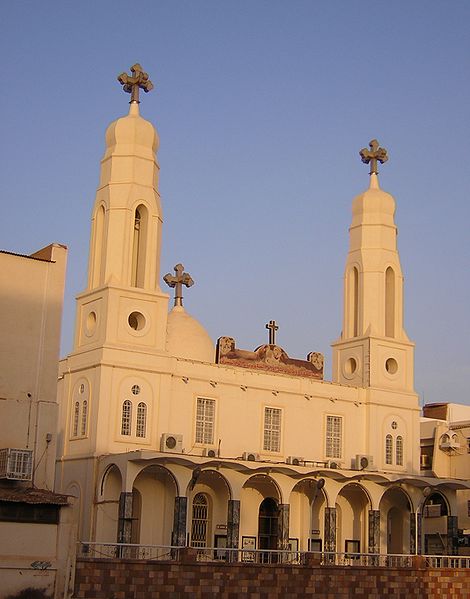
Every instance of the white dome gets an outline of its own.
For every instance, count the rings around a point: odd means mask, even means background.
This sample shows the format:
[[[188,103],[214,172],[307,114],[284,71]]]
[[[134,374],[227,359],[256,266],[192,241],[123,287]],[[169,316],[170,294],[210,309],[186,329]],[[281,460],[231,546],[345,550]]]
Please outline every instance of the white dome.
[[[215,350],[214,345],[205,328],[194,318],[187,313],[182,306],[175,306],[168,315],[167,328],[167,337],[166,348],[171,356],[205,362],[214,362]]]
[[[110,124],[106,132],[106,152],[105,157],[110,153],[124,154],[129,153],[139,155],[153,159],[154,154],[158,151],[159,143],[159,137],[155,128],[151,123],[140,116],[138,104],[131,104],[129,114],[124,117],[119,118]]]

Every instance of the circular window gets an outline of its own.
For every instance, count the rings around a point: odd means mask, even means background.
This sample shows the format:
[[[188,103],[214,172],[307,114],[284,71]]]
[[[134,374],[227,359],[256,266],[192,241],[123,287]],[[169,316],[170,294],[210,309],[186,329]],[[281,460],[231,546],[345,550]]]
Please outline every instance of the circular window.
[[[93,311],[92,311],[88,313],[86,320],[86,334],[89,336],[93,335],[94,332],[96,327],[97,317],[95,312]]]
[[[351,357],[351,358],[347,359],[344,365],[344,370],[347,376],[348,375],[352,375],[356,372],[357,368],[357,362],[355,358]]]
[[[394,430],[396,430],[398,426],[397,422],[395,421],[394,420],[391,424],[391,428]]]
[[[138,385],[133,385],[131,389],[133,395],[138,395],[140,392],[140,386]]]
[[[144,327],[146,322],[145,318],[143,314],[139,312],[133,312],[129,315],[128,319],[128,323],[131,328],[137,331],[142,330]]]
[[[83,394],[85,390],[85,386],[82,382],[82,384],[80,384],[79,389],[79,393],[82,394]]]
[[[398,365],[397,361],[393,358],[388,358],[385,363],[385,367],[387,372],[392,375],[396,374],[398,370]]]

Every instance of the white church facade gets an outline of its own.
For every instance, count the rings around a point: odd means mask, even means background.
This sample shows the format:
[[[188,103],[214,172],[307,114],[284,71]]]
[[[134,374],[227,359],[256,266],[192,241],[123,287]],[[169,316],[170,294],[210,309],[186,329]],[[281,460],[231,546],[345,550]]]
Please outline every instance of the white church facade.
[[[202,547],[233,547],[371,553],[457,552],[457,489],[466,483],[420,474],[420,407],[414,387],[414,345],[408,338],[403,325],[403,279],[397,247],[394,197],[380,189],[376,163],[386,161],[386,152],[374,142],[361,155],[371,166],[369,188],[353,199],[349,249],[344,276],[344,310],[341,337],[333,343],[333,381],[323,381],[323,356],[311,353],[305,361],[291,358],[275,343],[275,323],[271,321],[269,343],[253,351],[236,348],[236,339],[222,337],[215,346],[202,325],[183,308],[182,288],[193,283],[180,264],[164,281],[176,290],[174,302],[161,287],[160,250],[163,219],[159,192],[158,135],[153,125],[139,115],[138,89],[152,86],[146,74],[135,64],[131,75],[119,79],[132,94],[129,114],[113,122],[106,131],[106,146],[92,218],[87,289],[77,297],[74,349],[59,365],[60,424],[56,476],[57,491],[77,496],[80,539],[87,541]],[[434,541],[440,539],[441,551]]]

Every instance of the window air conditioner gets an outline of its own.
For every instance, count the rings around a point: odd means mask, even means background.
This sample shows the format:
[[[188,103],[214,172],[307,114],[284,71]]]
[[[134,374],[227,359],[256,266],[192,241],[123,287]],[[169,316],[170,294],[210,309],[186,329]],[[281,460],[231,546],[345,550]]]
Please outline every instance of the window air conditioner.
[[[202,455],[211,458],[215,458],[217,457],[217,453],[215,449],[209,448],[203,448],[203,452]]]
[[[354,467],[355,470],[360,470],[373,471],[377,470],[373,463],[373,456],[369,455],[357,454],[355,458]]]
[[[242,455],[242,460],[247,461],[259,461],[260,459],[260,457],[258,453],[245,451]]]
[[[5,479],[25,481],[32,481],[32,450],[25,450],[9,448],[0,449],[0,479]]]
[[[183,434],[163,433],[161,439],[161,445],[160,449],[162,452],[177,453],[182,453],[183,451],[182,447],[183,439]]]
[[[291,465],[298,466],[303,466],[305,461],[304,457],[292,456],[288,456],[286,460],[286,463]]]
[[[328,460],[326,463],[326,467],[332,469],[337,469],[342,468],[342,464],[340,462],[333,460]]]

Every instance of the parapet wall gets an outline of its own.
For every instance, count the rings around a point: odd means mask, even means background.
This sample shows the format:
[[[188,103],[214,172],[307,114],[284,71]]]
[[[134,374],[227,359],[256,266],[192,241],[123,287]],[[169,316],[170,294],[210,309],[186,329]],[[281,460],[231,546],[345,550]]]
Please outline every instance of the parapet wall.
[[[182,599],[186,597],[193,599],[279,599],[283,598],[300,599],[307,597],[318,599],[348,599],[355,596],[364,599],[382,599],[388,597],[407,599],[411,597],[422,599],[468,599],[470,586],[470,570],[460,569],[432,569],[419,567],[419,561],[414,568],[378,568],[347,566],[259,565],[243,563],[230,564],[215,562],[159,562],[136,560],[121,560],[78,559],[76,566],[75,591],[74,599],[155,599],[159,598]]]

